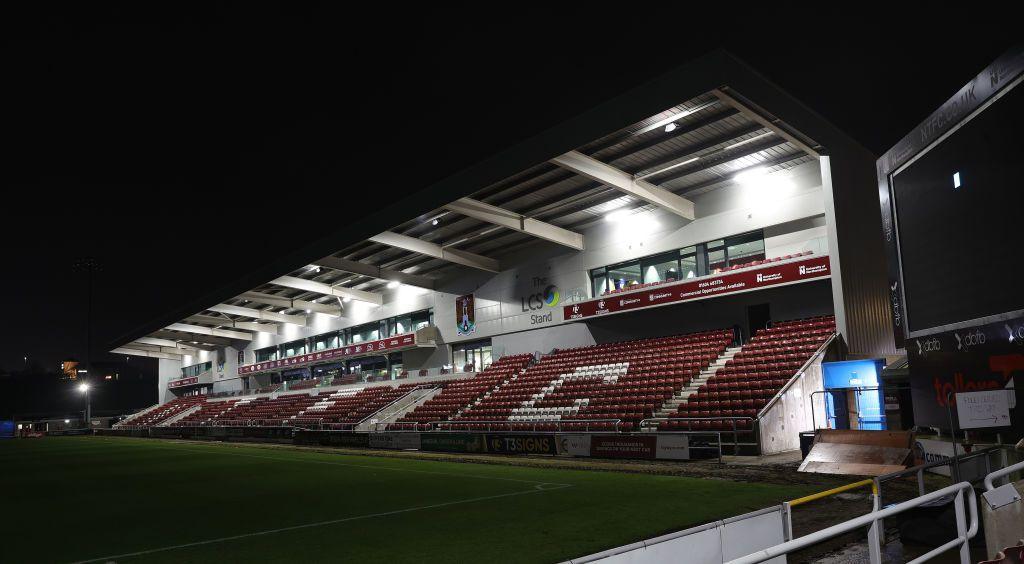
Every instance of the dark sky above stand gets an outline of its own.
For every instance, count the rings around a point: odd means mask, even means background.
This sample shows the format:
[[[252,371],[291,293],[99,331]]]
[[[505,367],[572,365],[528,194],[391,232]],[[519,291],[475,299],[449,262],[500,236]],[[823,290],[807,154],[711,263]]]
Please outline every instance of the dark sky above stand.
[[[879,155],[1019,38],[1007,24],[982,20],[908,22],[905,30],[886,28],[882,13],[814,12],[825,19],[810,22],[793,16],[811,9],[782,3],[761,14],[719,7],[707,12],[669,3],[620,5],[612,12],[592,3],[575,6],[473,4],[421,7],[387,4],[358,12],[347,3],[296,5],[239,3],[183,10],[139,11],[74,4],[44,12],[7,13],[1,26],[4,114],[0,149],[2,270],[5,322],[0,325],[0,368],[20,369],[25,355],[47,367],[68,356],[85,357],[85,284],[70,268],[76,257],[94,256],[104,264],[96,279],[95,349],[162,312],[200,296],[277,254],[344,227],[348,215],[415,191],[710,50],[725,47]]]

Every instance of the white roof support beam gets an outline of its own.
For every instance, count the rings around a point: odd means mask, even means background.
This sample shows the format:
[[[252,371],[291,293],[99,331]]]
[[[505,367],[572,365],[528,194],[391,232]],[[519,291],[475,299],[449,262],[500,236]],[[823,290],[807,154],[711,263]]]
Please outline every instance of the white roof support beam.
[[[434,289],[435,282],[433,278],[375,266],[347,259],[332,257],[326,257],[312,263],[318,266],[324,267],[339,271],[357,274],[379,279],[398,282],[406,285],[429,289]]]
[[[160,346],[141,344],[137,342],[133,342],[122,346],[122,348],[149,352],[158,352],[167,354],[184,355],[189,355],[198,354],[198,350],[192,351],[186,351],[177,347],[170,347]]]
[[[449,210],[475,219],[524,233],[577,250],[584,250],[584,235],[538,220],[527,217],[481,201],[468,198],[462,198],[445,206]]]
[[[628,173],[576,151],[572,151],[550,160],[554,164],[601,183],[690,220],[695,220],[695,210],[693,202],[660,187],[643,180],[638,180]]]
[[[494,273],[500,272],[500,266],[497,260],[457,249],[445,248],[440,245],[412,237],[388,231],[368,239],[377,243],[394,247],[448,261],[454,263]]]
[[[231,315],[235,315],[255,319],[269,321],[288,323],[300,326],[306,326],[306,320],[304,316],[289,315],[238,306],[223,304],[208,307],[208,311]]]
[[[240,299],[273,306],[294,309],[303,309],[319,313],[336,317],[340,317],[341,311],[340,306],[320,303],[303,300],[286,298],[260,292],[247,292],[237,297]]]
[[[152,337],[177,341],[187,341],[188,346],[192,346],[202,350],[212,351],[220,347],[224,347],[232,345],[232,341],[226,338],[203,335],[199,335],[194,333],[183,333],[162,329],[154,332],[150,334]]]
[[[262,323],[239,321],[232,322],[232,327],[243,330],[277,335],[279,332],[279,325],[276,323]]]
[[[189,344],[180,343],[172,340],[149,337],[140,337],[133,342],[124,346],[131,347],[138,345],[154,346],[171,349],[176,349],[181,354],[197,354],[201,349]]]
[[[129,356],[135,356],[176,360],[182,360],[183,355],[153,351],[149,351],[139,350],[122,347],[114,349],[110,352],[114,354],[121,354]]]
[[[252,335],[248,333],[223,329],[217,329],[196,325],[180,323],[174,323],[165,328],[169,330],[190,333],[197,335],[205,335],[230,339],[252,341]],[[194,339],[200,342],[201,339]]]
[[[189,317],[185,319],[186,322],[195,323],[206,323],[222,327],[271,334],[279,334],[279,325],[276,323],[261,323],[245,321],[235,321],[228,318],[222,318],[198,314]]]
[[[284,287],[331,296],[353,299],[374,304],[380,306],[384,302],[381,294],[354,289],[328,285],[323,283],[290,276],[283,276],[269,282],[273,284]]]
[[[771,121],[753,110],[729,94],[719,89],[714,89],[711,93],[724,103],[734,108],[749,119],[758,123],[783,138],[809,155],[815,158],[820,158],[819,152],[782,128],[777,124],[782,120]]]

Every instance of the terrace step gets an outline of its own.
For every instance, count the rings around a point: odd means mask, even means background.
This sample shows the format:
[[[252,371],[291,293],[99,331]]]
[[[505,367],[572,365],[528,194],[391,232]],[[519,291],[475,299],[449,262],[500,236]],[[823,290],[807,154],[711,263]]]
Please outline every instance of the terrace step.
[[[698,389],[703,385],[732,359],[736,354],[742,350],[742,346],[736,346],[734,347],[729,347],[720,355],[705,369],[701,370],[698,375],[691,379],[690,383],[672,397],[664,402],[661,408],[654,413],[654,418],[664,418],[678,411],[678,407],[689,400],[689,397],[697,393]]]
[[[203,407],[203,403],[200,402],[189,408],[181,411],[156,425],[158,427],[169,427],[175,422],[184,418],[199,410]]]
[[[407,414],[418,406],[440,393],[444,389],[441,387],[433,388],[417,388],[374,413],[366,418],[356,426],[355,431],[369,431],[379,426],[384,426],[394,422]]]

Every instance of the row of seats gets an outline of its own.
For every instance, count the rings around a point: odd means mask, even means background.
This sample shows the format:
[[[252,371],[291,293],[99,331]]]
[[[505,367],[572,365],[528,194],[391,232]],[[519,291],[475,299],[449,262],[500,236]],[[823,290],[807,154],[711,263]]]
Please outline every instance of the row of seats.
[[[392,428],[401,429],[413,429],[439,421],[447,421],[457,414],[460,410],[477,401],[498,386],[521,373],[533,359],[532,354],[521,354],[501,357],[472,378],[453,381],[445,386],[439,393],[400,418]]]
[[[665,430],[711,430],[726,431],[751,429],[751,421],[830,337],[835,331],[834,316],[778,322],[765,329],[759,330],[749,342],[678,408],[677,412],[669,415],[672,420],[660,423],[659,428]]]
[[[310,389],[318,386],[321,382],[319,378],[311,378],[303,380],[295,380],[288,382],[288,390],[297,390]]]
[[[116,427],[124,427],[129,426],[136,427],[149,427],[157,425],[185,411],[206,400],[206,395],[190,395],[176,398],[164,404],[136,416],[130,417],[113,426]]]
[[[812,250],[798,253],[792,254],[761,260],[756,260],[736,265],[729,266],[716,271],[719,272],[729,272],[773,263],[780,262],[813,254]]]
[[[465,410],[452,420],[473,428],[494,428],[495,422],[515,424],[544,431],[549,427],[575,428],[616,426],[607,420],[620,420],[619,430],[634,429],[642,419],[648,418],[720,355],[734,338],[731,330],[718,330],[694,334],[588,346],[554,351]]]

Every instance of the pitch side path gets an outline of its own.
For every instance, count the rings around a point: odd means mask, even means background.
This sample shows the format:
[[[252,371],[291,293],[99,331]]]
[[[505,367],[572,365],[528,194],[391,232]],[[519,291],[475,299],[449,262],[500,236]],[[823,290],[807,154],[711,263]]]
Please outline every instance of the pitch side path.
[[[0,442],[0,476],[4,477],[0,506],[0,562],[321,562],[553,562],[753,510],[816,491],[815,486],[748,483],[669,476],[458,463],[213,443],[209,444],[108,437],[55,437]]]

